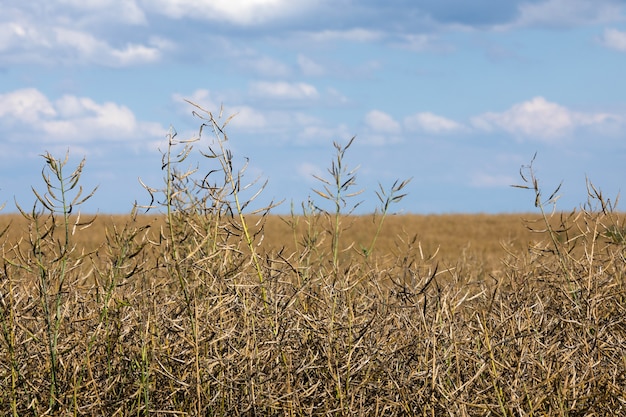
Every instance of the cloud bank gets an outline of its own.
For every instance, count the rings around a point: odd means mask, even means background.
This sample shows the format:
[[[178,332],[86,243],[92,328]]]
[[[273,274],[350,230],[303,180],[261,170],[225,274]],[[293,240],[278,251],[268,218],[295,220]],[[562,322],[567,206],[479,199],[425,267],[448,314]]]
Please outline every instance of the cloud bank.
[[[106,142],[124,142],[134,145],[150,138],[162,137],[167,130],[157,123],[137,120],[134,114],[128,107],[110,102],[98,103],[89,98],[65,95],[55,100],[51,100],[37,89],[29,88],[0,94],[0,130],[8,140],[21,145],[35,142],[57,145],[83,144],[90,143],[93,149],[104,146]]]
[[[528,101],[516,104],[504,112],[488,112],[472,118],[472,125],[477,129],[491,132],[497,130],[501,130],[519,138],[528,138],[547,141],[553,141],[572,136],[575,130],[581,128],[593,128],[602,129],[604,125],[617,123],[622,124],[624,120],[623,116],[605,113],[586,113],[574,111],[556,103],[551,102],[542,97],[536,97]]]

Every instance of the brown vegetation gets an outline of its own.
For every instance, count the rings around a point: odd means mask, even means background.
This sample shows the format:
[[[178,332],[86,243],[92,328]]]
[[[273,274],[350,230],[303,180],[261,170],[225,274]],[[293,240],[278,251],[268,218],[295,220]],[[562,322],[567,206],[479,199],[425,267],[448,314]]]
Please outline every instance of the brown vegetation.
[[[0,278],[0,408],[13,415],[518,415],[624,415],[626,411],[626,245],[624,217],[590,184],[590,203],[574,213],[544,213],[552,198],[544,202],[531,168],[527,187],[537,196],[539,214],[524,224],[518,215],[387,216],[388,203],[401,199],[402,182],[381,196],[381,212],[376,216],[343,216],[353,173],[341,166],[342,146],[319,195],[336,203],[336,212],[305,206],[302,214],[280,218],[265,211],[243,216],[244,202],[239,200],[241,174],[233,173],[230,154],[223,146],[223,131],[209,114],[202,127],[214,129],[218,142],[207,154],[219,167],[209,175],[175,170],[190,149],[186,143],[179,159],[168,152],[164,157],[165,184],[163,190],[148,189],[163,214],[144,216],[83,218],[69,217],[70,205],[76,212],[81,200],[78,185],[82,165],[68,177],[63,172],[64,162],[45,157],[50,174],[34,210],[1,220],[12,221],[2,238],[3,262]]]

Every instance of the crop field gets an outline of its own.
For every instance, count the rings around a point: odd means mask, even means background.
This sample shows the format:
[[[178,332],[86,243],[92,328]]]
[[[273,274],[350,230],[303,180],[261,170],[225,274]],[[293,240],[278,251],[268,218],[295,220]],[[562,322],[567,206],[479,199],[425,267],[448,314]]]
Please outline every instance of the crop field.
[[[380,209],[373,215],[351,215],[355,173],[342,165],[347,146],[336,145],[337,155],[314,195],[331,203],[332,211],[307,201],[290,215],[273,215],[271,207],[245,211],[255,194],[243,199],[244,177],[233,166],[223,127],[207,111],[202,128],[213,131],[216,141],[204,153],[216,166],[210,173],[181,169],[194,144],[171,140],[163,159],[164,183],[161,189],[145,187],[153,197],[153,207],[138,207],[126,216],[76,215],[90,190],[80,190],[81,165],[72,168],[61,159],[45,155],[43,186],[35,186],[36,207],[21,207],[22,213],[0,216],[2,263],[0,276],[0,409],[7,415],[134,415],[231,416],[235,415],[460,416],[626,415],[626,217],[590,183],[588,200],[576,212],[551,211],[555,195],[544,195],[530,165],[523,171],[522,186],[537,205],[536,213],[491,215],[392,215],[394,204],[401,200],[406,180],[379,191]]]

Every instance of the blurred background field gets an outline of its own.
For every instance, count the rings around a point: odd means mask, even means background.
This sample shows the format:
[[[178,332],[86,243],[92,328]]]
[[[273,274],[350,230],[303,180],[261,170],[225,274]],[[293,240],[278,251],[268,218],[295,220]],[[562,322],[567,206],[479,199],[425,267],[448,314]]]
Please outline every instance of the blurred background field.
[[[405,249],[405,245],[414,239],[421,244],[423,253],[432,255],[438,252],[438,258],[443,262],[454,263],[462,259],[471,258],[485,263],[486,268],[499,268],[500,259],[507,254],[503,247],[519,250],[528,246],[532,242],[544,239],[540,234],[530,232],[523,220],[538,221],[542,218],[537,214],[462,214],[418,215],[408,214],[388,216],[376,244],[376,254],[382,256],[393,256]],[[294,231],[289,222],[294,219],[300,225],[295,235],[302,234],[306,226],[304,217],[268,215],[265,222],[263,242],[258,247],[263,251],[277,251],[283,248],[288,252],[295,251]],[[87,228],[85,233],[77,234],[76,244],[87,251],[97,250],[105,241],[106,231],[114,226],[121,228],[131,220],[129,216],[121,215],[97,214],[99,215],[82,215],[82,221],[95,219],[92,225]],[[348,216],[343,221],[345,229],[343,239],[354,244],[352,249],[358,252],[359,248],[369,244],[376,230],[376,217],[372,215]],[[0,215],[0,229],[10,225],[8,236],[14,240],[25,236],[28,231],[28,223],[21,215]],[[165,224],[166,216],[157,214],[138,215],[135,222],[138,226],[150,226],[152,238],[158,237],[158,232]],[[249,224],[254,224],[258,218],[250,216]],[[327,244],[329,240],[322,235],[321,239]]]
[[[449,267],[471,264],[472,268],[486,274],[502,269],[503,263],[511,253],[527,252],[533,247],[537,248],[548,243],[549,237],[530,228],[542,221],[541,215],[536,213],[512,213],[508,214],[433,214],[429,215],[403,214],[388,216],[377,239],[374,253],[379,262],[394,259],[404,254],[411,245],[420,257],[429,258],[434,256],[438,262]],[[271,255],[281,250],[286,253],[298,252],[303,244],[302,237],[313,220],[300,216],[289,216],[269,215],[264,218],[263,239],[256,248],[262,253]],[[75,243],[79,249],[88,252],[101,250],[105,247],[107,230],[120,229],[131,221],[131,216],[99,214],[82,216],[82,221],[93,220],[92,224],[81,233],[76,234]],[[343,257],[358,256],[360,250],[369,245],[375,233],[379,216],[372,215],[346,216],[342,219],[343,231]],[[14,241],[27,238],[28,223],[21,215],[0,215],[0,230],[10,225],[7,236]],[[144,214],[136,217],[132,222],[137,228],[147,226],[149,239],[158,240],[161,230],[166,224],[166,216],[159,214]],[[318,235],[320,249],[329,250],[330,240],[329,234],[326,230]],[[311,227],[328,228],[328,220],[320,216]],[[551,220],[555,227],[559,227],[559,219],[568,213],[556,213]],[[248,223],[254,225],[261,218],[257,216],[248,216]],[[619,221],[625,222],[626,214],[614,214]]]

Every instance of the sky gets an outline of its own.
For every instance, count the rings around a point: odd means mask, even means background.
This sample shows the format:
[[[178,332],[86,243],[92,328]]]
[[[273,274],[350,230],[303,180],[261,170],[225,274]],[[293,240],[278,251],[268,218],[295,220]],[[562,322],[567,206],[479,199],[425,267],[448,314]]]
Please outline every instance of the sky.
[[[330,178],[328,171],[335,157],[334,141],[343,146],[356,137],[343,158],[348,171],[358,167],[353,191],[364,191],[348,201],[347,209],[360,202],[355,213],[373,212],[380,204],[375,193],[381,187],[388,191],[396,180],[412,179],[403,191],[408,195],[390,208],[397,213],[503,213],[536,211],[533,192],[510,186],[521,183],[520,168],[532,164],[545,198],[562,182],[556,209],[569,211],[586,203],[588,180],[613,202],[626,183],[626,1],[606,0],[231,0],[1,0],[0,5],[0,202],[6,203],[3,213],[16,211],[16,203],[30,211],[36,201],[32,189],[45,193],[43,173],[46,152],[62,160],[68,152],[67,175],[85,158],[81,184],[87,191],[98,185],[95,195],[81,207],[83,212],[129,213],[134,203],[149,204],[151,199],[140,182],[158,190],[164,186],[161,156],[167,149],[167,132],[176,131],[178,140],[197,138],[201,123],[188,100],[216,115],[234,116],[226,128],[236,169],[248,163],[243,182],[256,182],[247,192],[267,181],[266,188],[249,208],[283,200],[273,213],[299,212],[309,199],[319,207],[333,209],[313,191],[323,185],[315,177]],[[216,143],[205,130],[187,163],[202,177],[216,168],[216,161],[200,156]]]

